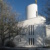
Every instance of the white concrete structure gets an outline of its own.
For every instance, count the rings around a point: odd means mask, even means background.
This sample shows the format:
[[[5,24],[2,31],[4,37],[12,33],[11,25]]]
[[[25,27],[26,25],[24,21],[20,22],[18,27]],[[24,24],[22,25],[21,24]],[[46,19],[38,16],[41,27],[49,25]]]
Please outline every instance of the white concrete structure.
[[[37,15],[36,13],[38,12],[37,5],[37,4],[31,4],[27,6],[27,19],[31,19],[38,16]]]
[[[45,42],[47,46],[50,46],[50,25],[46,25],[46,35]]]
[[[46,36],[49,40],[50,38],[50,25],[46,25],[46,31],[47,35],[46,33],[47,36]]]
[[[38,8],[37,4],[30,4],[29,6],[28,4],[27,11],[27,20],[19,22],[18,26],[22,27],[23,29],[21,31],[22,35],[16,36],[14,40],[15,44],[19,47],[43,47],[45,44],[46,30],[44,25],[46,20],[43,16],[37,15],[38,10],[37,6]],[[18,40],[18,44],[16,44],[17,42]]]
[[[45,21],[45,18],[41,16],[40,16],[27,20],[21,22],[20,21],[18,26],[23,27],[23,29],[21,33],[25,35],[21,35],[21,37],[19,39],[21,38],[21,42],[19,42],[18,46],[21,47],[39,47],[44,46],[45,33],[45,29],[44,25]],[[21,25],[20,26],[20,24],[21,24]]]

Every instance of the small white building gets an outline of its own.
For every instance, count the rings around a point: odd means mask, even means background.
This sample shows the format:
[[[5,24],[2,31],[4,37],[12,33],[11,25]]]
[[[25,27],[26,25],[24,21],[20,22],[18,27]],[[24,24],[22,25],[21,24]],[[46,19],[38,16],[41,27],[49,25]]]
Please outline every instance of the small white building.
[[[20,47],[41,47],[45,46],[46,33],[46,29],[45,24],[46,20],[45,17],[38,15],[38,8],[37,4],[31,4],[27,6],[27,20],[26,20],[19,22],[18,26],[22,27],[24,29],[21,30],[21,34],[23,35],[16,36],[14,39],[14,41],[17,46]],[[16,44],[16,43],[17,43],[18,44]]]

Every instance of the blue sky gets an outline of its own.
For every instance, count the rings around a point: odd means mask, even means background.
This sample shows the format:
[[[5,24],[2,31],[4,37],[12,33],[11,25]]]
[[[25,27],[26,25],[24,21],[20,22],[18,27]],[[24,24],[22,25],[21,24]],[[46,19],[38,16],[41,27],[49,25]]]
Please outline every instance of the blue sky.
[[[20,15],[20,20],[25,20],[26,18],[26,7],[30,4],[35,3],[35,0],[7,0],[8,3],[10,3],[8,4],[12,6],[13,10],[14,11],[18,12]],[[37,0],[38,8],[38,13],[39,13],[43,10],[41,10],[45,4],[46,2],[46,0]]]

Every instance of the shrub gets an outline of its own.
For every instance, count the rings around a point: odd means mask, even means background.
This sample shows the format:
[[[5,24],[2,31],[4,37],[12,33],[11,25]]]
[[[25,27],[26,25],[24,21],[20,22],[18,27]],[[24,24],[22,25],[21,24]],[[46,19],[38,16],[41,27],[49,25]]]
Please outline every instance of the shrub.
[[[15,47],[15,43],[12,41],[6,41],[8,42],[4,45],[7,47]]]

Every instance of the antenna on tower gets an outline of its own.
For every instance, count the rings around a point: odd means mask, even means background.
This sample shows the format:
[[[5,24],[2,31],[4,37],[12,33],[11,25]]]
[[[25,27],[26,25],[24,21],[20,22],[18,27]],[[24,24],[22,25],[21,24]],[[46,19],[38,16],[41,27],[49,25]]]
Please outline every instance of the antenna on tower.
[[[0,0],[1,3],[3,0]]]
[[[37,0],[35,0],[36,5],[37,4]]]

